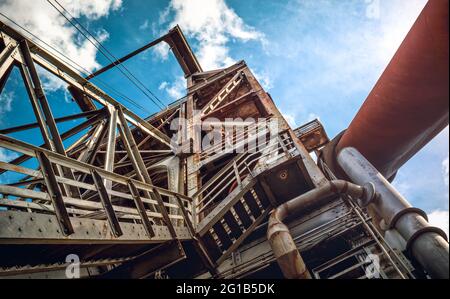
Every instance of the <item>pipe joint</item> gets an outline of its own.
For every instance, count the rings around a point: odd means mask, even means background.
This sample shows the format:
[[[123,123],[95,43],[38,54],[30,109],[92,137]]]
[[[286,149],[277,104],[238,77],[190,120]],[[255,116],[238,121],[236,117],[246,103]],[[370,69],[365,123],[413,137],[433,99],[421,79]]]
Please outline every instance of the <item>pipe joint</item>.
[[[441,229],[437,227],[429,226],[428,227],[424,227],[415,232],[407,241],[406,248],[407,252],[411,253],[412,247],[415,241],[421,237],[423,235],[429,233],[435,233],[442,237],[446,242],[448,242],[448,238],[445,232]]]
[[[386,223],[389,229],[390,228],[395,228],[396,225],[399,220],[404,216],[408,214],[416,214],[422,217],[428,222],[428,215],[421,209],[414,207],[405,207],[405,208],[397,212],[398,213],[394,215],[392,219],[389,223]]]
[[[285,278],[290,279],[309,279],[311,277],[304,262],[290,233],[289,229],[278,217],[277,208],[271,214],[269,220],[269,224],[267,233],[267,237],[279,266]]]
[[[298,279],[301,278],[310,278],[310,275],[293,239],[286,224],[282,222],[290,216],[296,215],[306,210],[326,203],[330,197],[338,195],[348,195],[355,199],[360,200],[365,204],[370,203],[375,196],[375,189],[373,184],[367,184],[363,187],[343,180],[334,180],[325,185],[312,190],[297,197],[279,206],[271,212],[268,225],[267,238],[280,268],[286,278]]]
[[[363,187],[364,193],[362,197],[358,199],[357,200],[359,205],[364,208],[368,206],[370,204],[374,202],[379,195],[376,191],[375,188],[375,186],[372,182],[363,185]]]

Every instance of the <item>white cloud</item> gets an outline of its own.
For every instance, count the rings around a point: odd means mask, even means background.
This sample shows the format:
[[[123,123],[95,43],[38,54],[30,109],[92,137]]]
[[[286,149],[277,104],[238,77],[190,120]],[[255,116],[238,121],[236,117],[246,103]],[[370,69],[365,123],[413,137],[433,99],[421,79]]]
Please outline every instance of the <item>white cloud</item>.
[[[296,18],[292,18],[292,29],[284,37],[281,41],[272,41],[269,51],[272,55],[279,56],[299,65],[309,68],[311,76],[301,78],[303,86],[309,88],[335,88],[347,95],[360,91],[365,91],[381,73],[393,56],[427,1],[423,0],[408,0],[406,6],[404,0],[378,0],[380,13],[378,18],[374,19],[361,15],[365,12],[357,9],[361,5],[355,5],[355,1],[347,1],[337,4],[333,1],[327,0],[308,1],[296,0],[290,6],[296,13]],[[319,25],[322,34],[317,34],[317,29],[306,27],[317,25],[317,20],[325,19],[323,27]],[[292,30],[298,31],[292,39]],[[335,98],[330,98],[335,102]]]
[[[449,211],[447,210],[436,210],[428,215],[430,225],[440,228],[449,236]]]
[[[165,81],[161,83],[158,89],[161,90],[165,90],[166,88],[169,84],[169,83]]]
[[[14,98],[14,94],[15,95],[13,91],[7,92],[5,91],[0,94],[0,123],[1,121],[1,117],[3,113],[11,111],[11,104]]]
[[[319,114],[318,116],[316,113],[309,113],[305,123],[307,123],[317,119],[317,120],[321,121],[320,120]]]
[[[237,15],[235,11],[228,6],[224,0],[171,0],[169,6],[160,16],[160,22],[163,24],[168,23],[169,28],[178,24],[186,35],[195,39],[198,41],[198,48],[196,52],[201,65],[206,70],[211,70],[227,66],[234,63],[235,60],[230,56],[228,45],[231,39],[244,42],[251,40],[265,42],[264,35],[248,25]],[[169,20],[173,14],[173,19]]]
[[[401,180],[396,178],[396,179],[393,183],[393,185],[398,192],[403,196],[407,198],[410,198],[410,195],[412,186],[410,181]]]
[[[18,154],[14,152],[1,148],[0,149],[0,161],[4,162],[8,162],[18,157]]]
[[[297,125],[295,115],[290,113],[285,112],[281,110],[280,111],[280,112],[283,116],[287,122],[293,129],[297,128]]]
[[[280,108],[280,112],[291,127],[294,129],[305,124],[317,119],[320,121],[320,117],[316,114],[314,113],[310,113],[305,117],[298,117],[296,113],[291,112],[287,112]]]
[[[164,61],[168,59],[170,51],[170,48],[167,43],[160,43],[153,47],[153,51]]]
[[[174,81],[176,82],[170,83],[165,81],[160,84],[159,89],[160,90],[164,90],[173,100],[177,100],[185,96],[186,92],[186,83],[184,77],[180,76]]]
[[[97,49],[88,41],[84,38],[81,38],[75,28],[69,25],[66,19],[62,16],[46,1],[12,0],[2,0],[0,3],[0,11],[15,21],[29,30],[43,40],[56,48],[76,62],[80,64],[87,70],[92,71],[100,66],[96,59]],[[88,1],[66,0],[59,1],[75,18],[84,17],[90,20],[95,20],[109,15],[110,11],[118,10],[121,6],[123,0],[104,0]],[[61,83],[51,81],[51,77],[46,76],[45,87],[52,90],[64,87]],[[101,42],[108,38],[108,33],[103,30],[96,32],[90,30]]]
[[[266,91],[267,91],[273,88],[274,87],[273,82],[271,78],[269,73],[265,71],[260,71],[262,72],[256,71],[254,69],[253,73],[255,77]]]
[[[108,15],[111,10],[115,11],[121,8],[122,0],[100,0],[90,1],[68,0],[61,0],[57,2],[62,4],[75,18],[84,14],[87,18],[95,20]]]
[[[144,30],[148,29],[150,25],[148,20],[145,20],[139,27],[140,30]]]
[[[320,118],[318,114],[312,112],[310,113],[301,113],[302,117],[299,117],[298,126],[302,126],[316,119],[320,121]]]
[[[449,157],[447,157],[442,163],[442,168],[443,178],[445,183],[448,188],[449,186]]]

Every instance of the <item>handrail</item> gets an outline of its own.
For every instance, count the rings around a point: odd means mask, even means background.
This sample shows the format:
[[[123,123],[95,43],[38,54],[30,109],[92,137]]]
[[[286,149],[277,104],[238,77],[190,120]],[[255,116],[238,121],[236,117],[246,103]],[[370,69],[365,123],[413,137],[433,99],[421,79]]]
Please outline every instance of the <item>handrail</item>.
[[[156,192],[169,198],[174,198],[176,202],[162,202],[165,208],[174,209],[167,217],[172,220],[183,220],[186,224],[192,219],[184,219],[189,216],[189,212],[180,211],[179,202],[187,202],[189,211],[193,200],[189,197],[170,190],[135,180],[76,160],[30,144],[0,134],[0,147],[1,147],[33,157],[38,157],[41,164],[44,155],[47,162],[62,168],[68,168],[89,175],[97,174],[95,184],[64,177],[63,172],[54,173],[49,176],[54,180],[51,187],[56,190],[58,184],[94,191],[102,190],[102,202],[92,201],[84,199],[75,198],[68,194],[63,194],[58,198],[62,205],[57,208],[45,210],[52,211],[58,215],[62,210],[74,215],[80,215],[84,218],[104,212],[110,219],[140,219],[148,222],[146,216],[164,222],[164,217],[158,207],[158,202],[152,198],[140,197],[138,190],[147,191],[151,194]],[[5,185],[0,185],[0,193],[16,196],[24,199],[29,198],[42,201],[47,203],[53,201],[51,193],[32,190]],[[4,162],[0,162],[0,168],[10,171],[27,175],[33,178],[44,178],[43,172]],[[102,180],[111,181],[120,185],[130,191],[129,186],[130,182],[135,188],[134,196],[119,189],[104,188]],[[134,201],[141,201],[140,205],[135,208],[115,203],[116,198]],[[26,207],[22,204],[9,205],[7,201],[2,201],[0,205],[24,209],[39,210],[39,206]],[[80,207],[74,210],[69,206]],[[109,206],[107,212],[105,202]],[[142,203],[149,204],[146,208]],[[116,221],[116,228],[120,229]],[[69,228],[70,222],[66,221]],[[150,232],[151,226],[147,225]],[[149,237],[153,236],[151,232]]]
[[[4,135],[0,134],[0,146],[32,157],[36,157],[36,152],[41,152],[46,154],[53,163],[66,167],[72,168],[77,171],[89,174],[91,170],[97,170],[104,178],[104,179],[113,181],[122,185],[126,185],[129,178],[103,169],[71,158],[66,157],[57,153],[26,143]],[[163,195],[170,196],[179,196],[185,200],[192,201],[190,197],[170,190],[132,179],[131,181],[140,189],[151,192],[155,189]]]
[[[271,137],[267,142],[264,148],[253,153],[246,152],[229,162],[221,171],[218,177],[214,177],[207,182],[204,188],[200,189],[194,196],[197,201],[195,206],[198,214],[203,212],[225,191],[228,186],[230,188],[248,175],[253,175],[251,168],[253,165],[253,171],[257,168],[259,162],[263,161],[267,162],[273,160],[278,160],[282,156],[289,154],[296,149],[294,145],[295,144],[290,135],[288,135],[288,140],[280,138],[285,132],[281,132],[278,134]],[[214,185],[212,189],[207,189],[212,185],[211,181],[213,181]]]

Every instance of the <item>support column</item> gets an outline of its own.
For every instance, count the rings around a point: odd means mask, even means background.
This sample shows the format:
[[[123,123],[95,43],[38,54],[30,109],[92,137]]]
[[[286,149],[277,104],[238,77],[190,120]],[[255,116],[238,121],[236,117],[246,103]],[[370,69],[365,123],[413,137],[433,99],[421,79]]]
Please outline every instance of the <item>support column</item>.
[[[110,114],[108,126],[108,135],[106,151],[106,155],[104,169],[111,172],[114,172],[114,163],[115,153],[116,141],[117,119],[118,115],[117,110],[111,107],[110,110]],[[105,186],[107,190],[112,189],[112,182],[108,180],[105,181]]]
[[[124,115],[120,106],[116,107],[120,124],[122,138],[128,151],[128,155],[132,163],[133,167],[136,172],[138,179],[143,181],[148,184],[152,185],[152,181],[138,148],[133,136],[128,126]],[[150,197],[157,202],[161,215],[162,213],[163,220],[168,228],[172,238],[176,239],[177,237],[175,230],[171,221],[170,220],[169,215],[165,207],[161,196],[157,190],[153,188],[153,192],[150,193]]]

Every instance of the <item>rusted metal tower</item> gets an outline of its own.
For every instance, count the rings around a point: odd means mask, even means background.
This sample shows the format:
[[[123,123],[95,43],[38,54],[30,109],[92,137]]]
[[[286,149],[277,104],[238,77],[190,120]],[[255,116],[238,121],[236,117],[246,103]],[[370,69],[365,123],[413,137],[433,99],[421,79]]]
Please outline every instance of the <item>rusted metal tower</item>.
[[[225,69],[203,71],[178,26],[155,41],[85,78],[59,57],[5,24],[0,23],[0,93],[13,67],[20,70],[37,122],[0,130],[0,147],[21,154],[13,161],[0,161],[0,172],[21,173],[21,179],[0,186],[0,277],[65,277],[68,256],[80,258],[81,277],[155,278],[163,275],[173,278],[244,278],[255,277],[322,278],[372,278],[367,269],[377,268],[372,277],[391,278],[448,277],[448,244],[442,231],[427,224],[425,213],[411,206],[388,182],[398,168],[448,123],[448,27],[440,26],[448,21],[448,0],[430,1],[359,114],[363,114],[381,94],[387,102],[395,94],[403,101],[428,101],[426,106],[440,115],[426,112],[427,120],[408,132],[408,138],[403,137],[404,130],[392,130],[392,140],[401,140],[411,145],[407,153],[395,154],[396,160],[389,157],[390,147],[401,146],[401,142],[384,146],[382,142],[358,132],[363,126],[366,132],[385,134],[391,127],[375,128],[368,117],[358,116],[344,135],[330,142],[321,124],[316,120],[298,128],[291,128],[243,60]],[[147,119],[142,119],[92,83],[90,79],[160,42],[168,43],[187,79],[187,96]],[[82,113],[54,119],[36,68],[36,64],[65,81]],[[40,146],[34,146],[7,135],[39,127],[44,143]],[[416,93],[417,97],[411,100],[410,93],[394,93],[395,89],[406,90],[405,81],[421,91],[421,84],[433,83],[433,92]],[[427,82],[420,76],[409,77],[417,62],[419,56],[421,69],[427,72]],[[61,133],[57,124],[83,118],[81,123]],[[423,45],[419,38],[431,37],[427,30],[439,37]],[[367,137],[378,152],[367,152]],[[439,55],[429,57],[421,54],[440,49]],[[416,42],[423,46],[419,50],[408,51]],[[67,140],[79,134],[83,136],[67,145]],[[28,161],[35,161],[36,168],[23,165]],[[386,88],[387,82],[395,82],[393,89]],[[391,121],[403,122],[403,118],[393,117]],[[432,73],[433,65],[438,65],[440,70]],[[420,137],[421,142],[414,141],[409,136]],[[316,163],[311,152],[319,157]],[[378,172],[371,163],[383,171]]]

